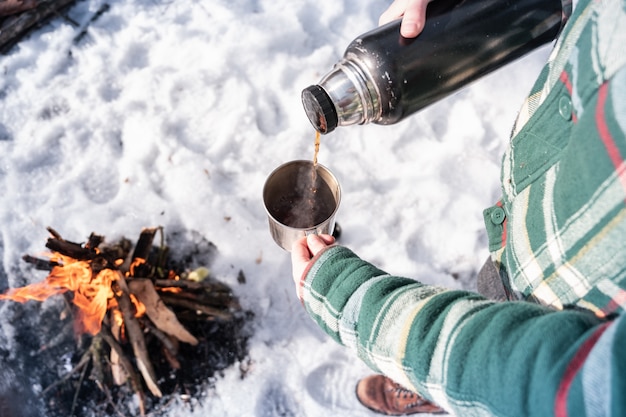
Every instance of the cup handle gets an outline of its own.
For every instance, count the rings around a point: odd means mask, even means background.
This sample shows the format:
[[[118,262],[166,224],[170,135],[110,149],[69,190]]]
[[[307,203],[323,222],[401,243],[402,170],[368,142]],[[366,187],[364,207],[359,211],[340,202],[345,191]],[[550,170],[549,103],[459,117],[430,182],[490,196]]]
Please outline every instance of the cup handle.
[[[305,235],[306,236],[314,234],[318,234],[317,231],[317,229],[312,229],[304,231]]]

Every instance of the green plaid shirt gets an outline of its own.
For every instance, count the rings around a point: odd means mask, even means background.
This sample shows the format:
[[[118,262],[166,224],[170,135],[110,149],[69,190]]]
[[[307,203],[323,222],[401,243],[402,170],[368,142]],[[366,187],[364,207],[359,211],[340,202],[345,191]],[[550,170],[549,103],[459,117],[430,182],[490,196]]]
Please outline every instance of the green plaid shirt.
[[[600,317],[623,310],[626,302],[626,153],[626,4],[623,0],[581,1],[561,35],[549,60],[520,112],[514,127],[510,146],[503,158],[502,171],[503,199],[484,213],[493,259],[498,267],[511,298],[528,300],[560,309],[575,306],[591,310]]]

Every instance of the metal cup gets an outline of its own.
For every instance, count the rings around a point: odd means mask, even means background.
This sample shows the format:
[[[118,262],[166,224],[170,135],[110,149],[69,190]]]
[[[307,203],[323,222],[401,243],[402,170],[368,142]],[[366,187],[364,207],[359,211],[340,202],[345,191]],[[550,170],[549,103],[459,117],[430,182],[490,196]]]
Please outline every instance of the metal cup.
[[[275,242],[283,249],[290,252],[294,242],[300,238],[309,234],[332,234],[335,226],[335,216],[340,204],[341,192],[339,184],[335,176],[325,167],[318,163],[314,172],[312,161],[304,160],[294,160],[277,167],[268,177],[263,188],[263,203],[268,216],[270,232]]]

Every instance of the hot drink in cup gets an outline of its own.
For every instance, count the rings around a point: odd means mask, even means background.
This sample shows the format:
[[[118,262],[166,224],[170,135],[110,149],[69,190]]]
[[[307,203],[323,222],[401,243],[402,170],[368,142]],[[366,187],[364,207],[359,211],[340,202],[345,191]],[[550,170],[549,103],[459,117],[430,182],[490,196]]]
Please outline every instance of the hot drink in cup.
[[[335,215],[339,206],[340,198],[340,188],[338,182],[334,176],[327,168],[320,164],[315,164],[311,161],[299,160],[286,163],[280,166],[271,173],[266,181],[263,192],[263,200],[268,217],[271,234],[277,244],[289,252],[293,243],[301,237],[311,233],[323,234],[332,234],[335,223]]]

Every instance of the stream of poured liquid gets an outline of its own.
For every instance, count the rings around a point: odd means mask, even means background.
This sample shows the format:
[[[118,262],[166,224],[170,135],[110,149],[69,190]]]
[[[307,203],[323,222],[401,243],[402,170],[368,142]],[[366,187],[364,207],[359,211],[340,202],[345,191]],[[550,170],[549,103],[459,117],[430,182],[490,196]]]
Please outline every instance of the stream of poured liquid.
[[[335,208],[335,200],[333,192],[330,188],[317,173],[317,160],[320,144],[320,133],[316,131],[315,142],[315,150],[313,158],[313,162],[309,172],[308,167],[304,167],[298,172],[293,189],[288,194],[283,197],[273,209],[274,216],[282,223],[291,227],[298,228],[309,228],[320,224],[327,220],[332,214]]]

